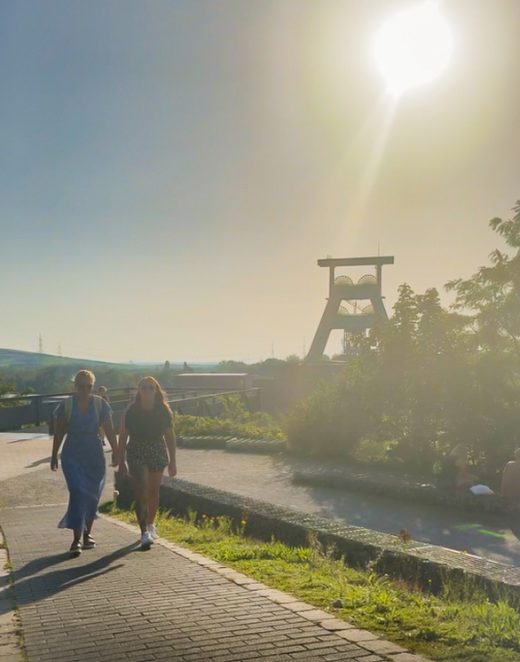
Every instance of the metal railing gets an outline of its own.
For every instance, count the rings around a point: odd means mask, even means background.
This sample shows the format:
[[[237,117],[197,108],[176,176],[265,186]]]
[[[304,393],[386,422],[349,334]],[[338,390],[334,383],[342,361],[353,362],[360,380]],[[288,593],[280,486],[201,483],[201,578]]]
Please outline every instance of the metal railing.
[[[48,423],[52,431],[53,414],[60,401],[73,394],[69,391],[59,393],[28,395],[12,395],[0,397],[0,432],[19,430],[26,426],[38,426]],[[164,389],[168,402],[173,411],[183,414],[188,414],[198,416],[219,416],[223,408],[223,403],[218,398],[230,396],[238,396],[249,411],[257,411],[261,409],[261,388],[254,387],[230,391],[210,389],[180,389],[176,388]],[[136,388],[127,387],[108,390],[115,426],[119,426],[121,418],[129,404],[134,399]]]

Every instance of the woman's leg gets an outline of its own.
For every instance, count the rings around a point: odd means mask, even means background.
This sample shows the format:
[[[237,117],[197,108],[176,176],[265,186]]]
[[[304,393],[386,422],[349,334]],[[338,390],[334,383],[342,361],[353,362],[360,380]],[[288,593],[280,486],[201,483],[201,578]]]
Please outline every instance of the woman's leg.
[[[103,462],[100,467],[98,475],[94,478],[92,477],[88,485],[88,492],[85,498],[84,530],[83,532],[85,540],[90,536],[97,513],[99,504],[106,478],[106,475],[104,463],[104,458],[102,458]]]
[[[83,500],[84,502],[82,491],[76,488],[70,491],[68,514],[70,521],[69,527],[71,526],[73,533],[73,538],[72,547],[81,542],[81,537],[83,532],[81,527],[78,527],[81,521],[81,515],[83,507]]]
[[[59,523],[59,528],[65,528],[72,529],[73,535],[73,546],[80,543],[82,534],[82,525],[84,509],[84,479],[82,467],[75,459],[62,454],[62,467],[69,493],[69,501],[67,511],[65,515]]]
[[[159,505],[159,492],[163,474],[163,470],[159,471],[150,471],[148,475],[149,476],[148,485],[148,525],[154,524],[154,522]]]
[[[146,532],[148,524],[148,510],[149,506],[148,501],[148,492],[149,474],[148,467],[144,465],[133,466],[131,475],[134,493],[136,510],[136,514],[141,531],[142,534]]]

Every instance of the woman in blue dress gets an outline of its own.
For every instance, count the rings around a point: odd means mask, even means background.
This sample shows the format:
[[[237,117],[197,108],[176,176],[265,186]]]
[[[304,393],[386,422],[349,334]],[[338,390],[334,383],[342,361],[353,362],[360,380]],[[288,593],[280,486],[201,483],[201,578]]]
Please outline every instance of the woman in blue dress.
[[[105,481],[106,470],[102,442],[98,431],[102,428],[112,448],[112,463],[115,465],[117,442],[112,423],[111,408],[105,400],[91,393],[95,380],[94,374],[87,370],[79,370],[74,379],[76,393],[67,400],[61,403],[56,411],[56,422],[51,461],[51,469],[55,472],[58,468],[58,453],[64,437],[66,438],[61,455],[62,466],[69,492],[69,502],[67,511],[57,527],[73,529],[73,541],[69,551],[76,557],[82,550],[94,547],[95,542],[91,535],[92,527]]]

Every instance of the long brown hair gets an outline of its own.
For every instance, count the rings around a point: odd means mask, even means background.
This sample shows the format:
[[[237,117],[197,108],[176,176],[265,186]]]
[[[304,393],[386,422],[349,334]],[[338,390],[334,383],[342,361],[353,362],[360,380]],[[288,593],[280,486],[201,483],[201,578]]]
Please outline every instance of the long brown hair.
[[[164,409],[171,412],[170,408],[165,395],[160,384],[154,377],[150,376],[143,377],[138,383],[135,399],[135,403],[140,409],[142,405],[141,402],[140,387],[143,382],[147,381],[153,383],[155,387],[154,404],[154,409]]]

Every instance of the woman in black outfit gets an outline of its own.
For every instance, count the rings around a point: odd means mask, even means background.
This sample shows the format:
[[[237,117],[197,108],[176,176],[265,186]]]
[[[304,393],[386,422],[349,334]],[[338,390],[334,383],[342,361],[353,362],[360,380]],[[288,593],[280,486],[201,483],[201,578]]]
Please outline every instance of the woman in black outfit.
[[[141,547],[148,550],[157,536],[154,523],[159,503],[159,490],[164,469],[168,466],[168,473],[172,478],[177,473],[175,453],[176,445],[173,424],[173,416],[158,382],[152,377],[145,377],[139,383],[135,400],[128,408],[123,419],[119,442],[119,471],[123,476],[129,472],[133,485],[137,516],[141,530]]]

